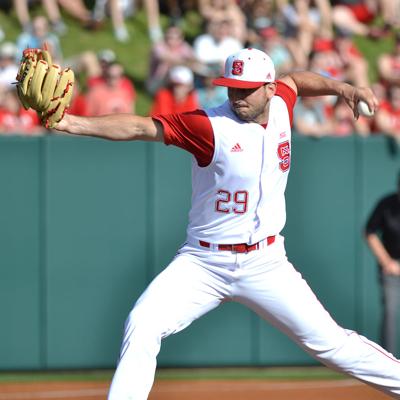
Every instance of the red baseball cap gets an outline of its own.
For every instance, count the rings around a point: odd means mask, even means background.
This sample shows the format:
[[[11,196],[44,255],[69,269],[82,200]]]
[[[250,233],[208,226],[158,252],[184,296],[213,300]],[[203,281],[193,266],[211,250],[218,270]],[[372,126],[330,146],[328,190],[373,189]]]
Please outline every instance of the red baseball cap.
[[[250,89],[260,87],[266,83],[275,81],[275,70],[274,65],[270,57],[265,52],[252,48],[246,48],[229,56],[225,63],[225,69],[224,76],[213,80],[213,85],[235,88]]]

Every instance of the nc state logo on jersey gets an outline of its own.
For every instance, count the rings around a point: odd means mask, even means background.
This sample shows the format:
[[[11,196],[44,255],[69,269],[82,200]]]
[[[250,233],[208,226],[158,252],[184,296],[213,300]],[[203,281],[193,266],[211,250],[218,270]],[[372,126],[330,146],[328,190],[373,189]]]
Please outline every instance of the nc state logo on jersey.
[[[290,166],[290,145],[289,141],[286,141],[279,143],[277,151],[278,155],[279,160],[280,159],[279,167],[283,173],[289,170]]]
[[[241,76],[243,73],[244,62],[241,60],[234,60],[232,64],[232,72],[231,70],[232,75]]]

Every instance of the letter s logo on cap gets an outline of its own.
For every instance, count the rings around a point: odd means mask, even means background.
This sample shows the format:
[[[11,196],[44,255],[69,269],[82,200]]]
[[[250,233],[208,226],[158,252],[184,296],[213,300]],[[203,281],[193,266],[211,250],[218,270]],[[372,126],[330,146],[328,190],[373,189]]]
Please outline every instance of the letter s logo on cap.
[[[234,60],[232,64],[232,75],[235,75],[240,76],[243,74],[243,70],[244,62],[241,60]]]

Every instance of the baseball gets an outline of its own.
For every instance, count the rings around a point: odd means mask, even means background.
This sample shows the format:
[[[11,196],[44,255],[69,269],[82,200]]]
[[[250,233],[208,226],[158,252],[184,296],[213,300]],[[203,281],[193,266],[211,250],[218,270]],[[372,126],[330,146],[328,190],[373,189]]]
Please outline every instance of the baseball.
[[[374,115],[374,111],[370,111],[368,105],[365,101],[361,100],[360,100],[357,105],[358,112],[362,115],[365,116],[370,117]]]

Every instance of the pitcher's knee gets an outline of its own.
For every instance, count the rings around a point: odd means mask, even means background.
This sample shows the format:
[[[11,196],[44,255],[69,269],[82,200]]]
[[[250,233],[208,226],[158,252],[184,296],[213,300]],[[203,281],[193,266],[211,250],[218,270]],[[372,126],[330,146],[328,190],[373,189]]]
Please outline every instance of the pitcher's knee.
[[[125,332],[131,333],[136,335],[134,336],[143,336],[161,338],[163,333],[164,329],[159,319],[153,316],[149,315],[143,315],[142,313],[133,311],[129,315],[125,323]]]
[[[369,349],[365,349],[365,344],[359,340],[358,334],[352,331],[344,330],[335,337],[331,337],[330,340],[321,341],[307,345],[308,351],[317,359],[323,363],[332,366],[342,369],[346,369],[354,363],[357,364],[359,361]]]
[[[355,332],[350,330],[344,330],[345,334],[341,340],[330,346],[327,345],[325,349],[320,349],[314,353],[315,357],[325,364],[346,373],[360,377],[364,376],[364,370],[377,372],[387,371],[389,376],[395,376],[398,381],[400,378],[400,362],[380,346]]]
[[[121,356],[125,354],[128,351],[145,352],[158,354],[163,334],[162,329],[157,323],[148,318],[141,316],[134,312],[131,312],[126,320],[125,325],[123,341],[121,348]]]

